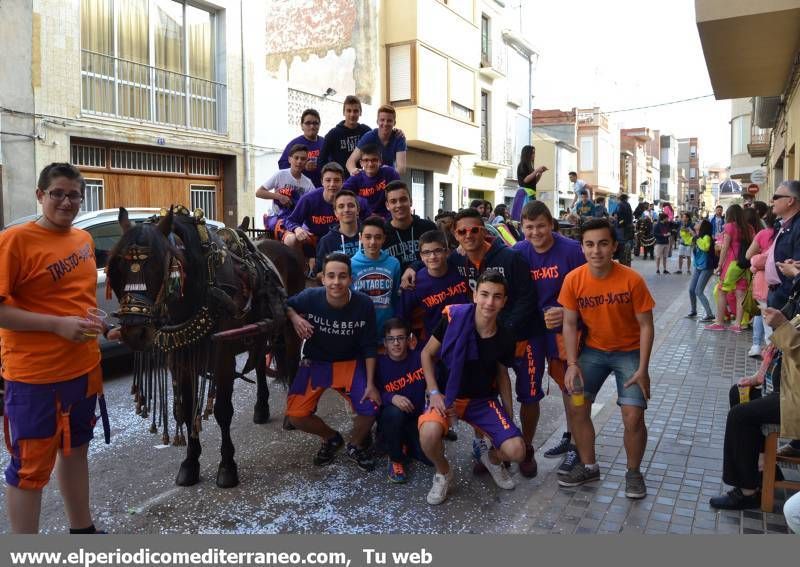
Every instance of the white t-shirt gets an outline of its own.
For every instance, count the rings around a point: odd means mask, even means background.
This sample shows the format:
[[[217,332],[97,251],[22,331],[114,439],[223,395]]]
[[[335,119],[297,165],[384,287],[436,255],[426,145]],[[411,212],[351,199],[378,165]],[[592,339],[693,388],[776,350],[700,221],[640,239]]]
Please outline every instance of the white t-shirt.
[[[309,178],[302,174],[299,180],[295,179],[292,175],[290,169],[282,169],[277,172],[261,185],[268,190],[282,194],[290,198],[292,201],[291,205],[285,207],[279,204],[277,200],[273,202],[273,215],[282,216],[288,216],[296,203],[302,195],[311,190],[315,189],[313,182]]]

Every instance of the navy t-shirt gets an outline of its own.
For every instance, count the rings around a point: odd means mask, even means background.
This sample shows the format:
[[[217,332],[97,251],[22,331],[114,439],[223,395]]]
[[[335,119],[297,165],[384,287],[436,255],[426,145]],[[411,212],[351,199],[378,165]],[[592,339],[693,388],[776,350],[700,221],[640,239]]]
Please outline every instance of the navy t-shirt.
[[[376,145],[380,148],[382,157],[382,164],[385,165],[395,167],[396,161],[396,154],[400,151],[407,151],[406,137],[397,136],[395,132],[392,133],[386,146],[381,142],[377,128],[364,134],[358,142],[357,146],[360,150],[369,145]]]
[[[350,300],[343,308],[334,308],[327,302],[325,288],[309,288],[288,299],[287,305],[306,318],[314,327],[313,336],[304,343],[304,357],[316,361],[334,362],[375,357],[377,349],[375,311],[372,301],[363,293],[352,291]]]

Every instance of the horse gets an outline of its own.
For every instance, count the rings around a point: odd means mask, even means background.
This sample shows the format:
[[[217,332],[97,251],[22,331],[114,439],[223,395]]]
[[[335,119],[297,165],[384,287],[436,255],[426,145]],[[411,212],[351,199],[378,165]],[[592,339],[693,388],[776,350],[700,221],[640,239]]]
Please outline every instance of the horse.
[[[215,233],[206,226],[202,210],[196,209],[193,214],[181,206],[162,212],[160,219],[132,226],[125,209],[120,207],[119,221],[124,233],[109,255],[107,283],[118,299],[122,341],[135,351],[134,383],[137,411],[147,418],[152,413],[151,433],[163,426],[163,443],[169,443],[167,368],[172,376],[174,445],[187,444],[187,451],[176,477],[176,484],[187,487],[199,482],[199,469],[201,420],[213,413],[221,431],[221,457],[215,482],[220,489],[238,486],[239,480],[230,430],[233,413],[232,397],[234,380],[255,368],[257,376],[257,394],[253,418],[258,424],[269,420],[266,355],[270,351],[277,352],[275,377],[286,385],[296,372],[300,342],[286,316],[285,303],[288,294],[298,293],[304,284],[303,267],[293,251],[279,243],[261,244],[261,253],[243,232],[224,228]],[[248,351],[249,357],[241,374],[236,372],[236,355]],[[188,439],[182,434],[185,425]]]

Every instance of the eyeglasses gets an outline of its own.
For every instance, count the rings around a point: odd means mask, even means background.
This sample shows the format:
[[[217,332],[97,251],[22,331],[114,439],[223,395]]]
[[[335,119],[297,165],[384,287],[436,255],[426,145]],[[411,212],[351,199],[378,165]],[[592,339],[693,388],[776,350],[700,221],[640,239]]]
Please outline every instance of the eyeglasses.
[[[305,121],[304,120],[303,125],[314,126],[319,126],[321,122],[317,121]]]
[[[72,204],[78,204],[84,202],[84,197],[82,193],[76,192],[65,193],[64,191],[58,190],[50,190],[52,191],[47,191],[47,193],[51,199],[58,202],[62,202],[66,197]]]
[[[437,249],[425,250],[420,252],[420,256],[422,257],[439,256],[443,255],[446,253],[446,249],[442,248],[435,248]]]
[[[389,344],[395,343],[400,344],[406,341],[409,338],[405,335],[401,335],[399,336],[385,336],[383,341]]]
[[[455,233],[462,237],[468,234],[473,235],[478,234],[482,227],[477,226],[473,226],[469,228],[464,228],[456,229]]]
[[[773,196],[772,194],[771,200],[775,201],[783,198],[789,198],[793,197],[792,195],[778,194],[774,194]]]

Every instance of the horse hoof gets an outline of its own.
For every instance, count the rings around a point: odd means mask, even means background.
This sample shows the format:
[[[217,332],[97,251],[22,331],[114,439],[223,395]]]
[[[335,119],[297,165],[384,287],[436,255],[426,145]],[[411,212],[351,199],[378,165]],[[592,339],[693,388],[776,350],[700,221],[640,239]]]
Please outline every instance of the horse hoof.
[[[296,429],[296,428],[291,422],[288,416],[285,416],[283,421],[282,428],[287,431],[291,431]]]
[[[269,406],[266,404],[262,405],[256,405],[254,408],[253,418],[253,422],[257,424],[264,424],[268,422],[270,418],[270,413]]]
[[[231,488],[235,487],[239,484],[238,469],[234,462],[232,465],[228,466],[221,464],[219,465],[216,483],[219,488]]]
[[[184,461],[181,465],[176,478],[176,484],[179,486],[191,486],[197,484],[199,481],[199,462],[190,462]]]

